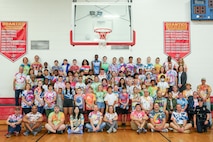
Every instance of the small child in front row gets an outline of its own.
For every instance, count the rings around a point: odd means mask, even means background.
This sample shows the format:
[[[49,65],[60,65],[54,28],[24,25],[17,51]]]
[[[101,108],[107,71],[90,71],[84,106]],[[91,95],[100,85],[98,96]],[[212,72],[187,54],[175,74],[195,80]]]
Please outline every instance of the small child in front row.
[[[122,126],[125,127],[126,125],[127,116],[129,108],[129,93],[128,95],[127,90],[128,89],[124,88],[123,87],[122,92],[119,97],[120,106],[122,117]]]

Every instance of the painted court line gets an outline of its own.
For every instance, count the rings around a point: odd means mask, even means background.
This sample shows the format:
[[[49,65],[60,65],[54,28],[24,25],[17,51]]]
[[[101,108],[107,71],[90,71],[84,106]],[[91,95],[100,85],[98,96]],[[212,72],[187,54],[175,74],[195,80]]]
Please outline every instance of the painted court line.
[[[171,140],[169,139],[160,132],[158,133],[163,137],[169,142],[171,142]]]
[[[47,131],[37,139],[36,142],[39,142],[40,139],[47,134]]]

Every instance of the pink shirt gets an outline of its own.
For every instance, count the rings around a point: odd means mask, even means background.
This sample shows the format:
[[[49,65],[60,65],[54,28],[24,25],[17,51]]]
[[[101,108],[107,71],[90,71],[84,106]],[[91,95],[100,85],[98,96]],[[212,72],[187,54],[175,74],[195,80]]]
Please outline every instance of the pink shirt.
[[[134,118],[141,119],[145,116],[145,112],[143,111],[137,111],[135,110],[131,112],[131,114]]]

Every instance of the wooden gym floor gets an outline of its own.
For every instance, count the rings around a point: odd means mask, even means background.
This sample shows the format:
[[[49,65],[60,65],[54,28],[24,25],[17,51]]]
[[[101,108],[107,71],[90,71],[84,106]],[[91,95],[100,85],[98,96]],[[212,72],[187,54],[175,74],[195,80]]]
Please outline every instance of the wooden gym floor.
[[[119,128],[118,132],[116,133],[107,134],[106,132],[96,133],[92,133],[84,132],[84,134],[74,134],[68,135],[67,133],[61,134],[47,134],[47,132],[44,128],[37,136],[28,135],[30,136],[24,136],[23,133],[23,128],[21,135],[17,136],[12,136],[11,138],[7,138],[3,135],[5,135],[7,131],[7,126],[5,125],[0,125],[0,142],[213,142],[213,129],[208,129],[208,133],[197,133],[193,128],[191,134],[182,134],[170,132],[166,133],[153,132],[147,132],[146,134],[142,134],[142,133],[139,135],[134,131],[129,128]]]

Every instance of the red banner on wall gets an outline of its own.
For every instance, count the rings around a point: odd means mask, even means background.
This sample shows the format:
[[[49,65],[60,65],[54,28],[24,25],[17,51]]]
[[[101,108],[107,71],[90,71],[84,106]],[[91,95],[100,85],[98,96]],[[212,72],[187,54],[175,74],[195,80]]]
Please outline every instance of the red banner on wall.
[[[0,53],[9,59],[14,62],[15,61],[26,53],[27,43],[27,23],[25,22],[0,22]]]
[[[164,53],[170,56],[177,61],[179,58],[183,58],[189,54],[190,54],[190,33],[189,22],[164,22]]]

